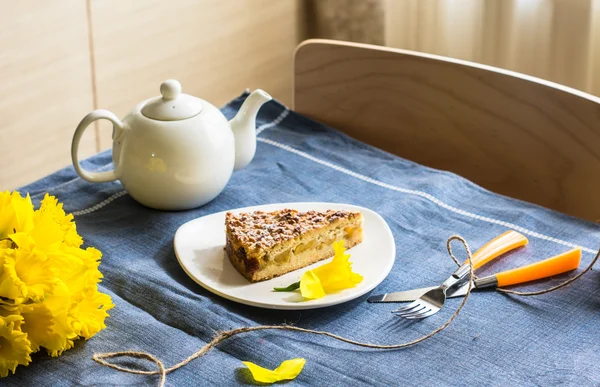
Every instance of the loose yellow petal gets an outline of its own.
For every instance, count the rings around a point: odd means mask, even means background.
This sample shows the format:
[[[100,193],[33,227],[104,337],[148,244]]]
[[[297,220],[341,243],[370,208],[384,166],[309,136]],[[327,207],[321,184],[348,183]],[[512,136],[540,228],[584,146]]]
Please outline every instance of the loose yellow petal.
[[[324,297],[326,294],[324,289],[318,276],[312,270],[308,270],[310,271],[305,272],[301,278],[300,285],[300,290],[303,297],[309,299],[316,299]]]
[[[15,323],[11,318],[0,317],[0,377],[6,377],[10,370],[14,375],[17,365],[28,365],[31,361],[30,355],[32,351],[30,346],[30,342],[27,339],[27,335],[16,328]]]
[[[299,375],[303,368],[306,360],[302,358],[295,358],[283,362],[274,370],[265,369],[251,362],[243,362],[243,364],[247,366],[256,382],[264,383],[274,383],[279,381],[296,379],[295,378]]]

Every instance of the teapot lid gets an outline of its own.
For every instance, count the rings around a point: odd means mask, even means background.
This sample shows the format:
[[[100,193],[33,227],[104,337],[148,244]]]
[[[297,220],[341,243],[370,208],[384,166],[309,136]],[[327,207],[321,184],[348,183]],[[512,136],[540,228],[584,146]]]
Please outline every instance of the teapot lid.
[[[201,99],[189,95],[181,93],[182,89],[181,84],[176,80],[171,79],[163,82],[160,87],[160,91],[162,96],[153,98],[143,107],[141,111],[143,115],[151,119],[165,121],[174,121],[188,119],[200,113],[203,107]]]

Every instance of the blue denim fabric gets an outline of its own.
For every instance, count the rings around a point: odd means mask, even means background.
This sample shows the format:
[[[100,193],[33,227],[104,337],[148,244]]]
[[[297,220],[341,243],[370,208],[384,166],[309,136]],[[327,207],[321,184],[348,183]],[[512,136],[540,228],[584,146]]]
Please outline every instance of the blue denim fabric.
[[[488,265],[478,274],[489,274],[568,251],[568,243],[584,246],[582,266],[589,264],[598,245],[600,227],[532,204],[494,194],[452,173],[427,168],[359,142],[288,110],[278,102],[270,102],[260,111],[258,122],[261,129],[256,157],[248,167],[235,173],[220,197],[199,209],[182,212],[162,212],[145,208],[123,193],[120,183],[90,184],[79,179],[70,167],[23,188],[38,202],[46,191],[57,196],[76,217],[78,229],[88,244],[104,252],[101,268],[105,276],[100,288],[111,295],[116,305],[107,321],[108,328],[55,360],[42,353],[34,355],[32,365],[1,381],[1,385],[154,385],[157,377],[125,374],[99,365],[90,359],[94,352],[136,350],[154,353],[169,366],[180,361],[211,340],[215,332],[243,326],[290,323],[307,328],[324,330],[361,341],[392,344],[417,339],[445,322],[461,301],[452,298],[441,312],[423,321],[410,322],[391,316],[392,305],[365,303],[368,295],[342,305],[310,311],[273,311],[240,305],[212,294],[191,281],[178,264],[173,249],[173,235],[178,227],[191,219],[228,209],[275,202],[326,201],[356,204],[378,211],[391,226],[397,247],[396,262],[389,276],[372,294],[437,284],[456,268],[444,249],[446,239],[453,234],[463,235],[474,249],[511,227],[528,234],[530,245]],[[240,361],[247,360],[272,368],[287,358],[306,357],[305,370],[289,385],[474,386],[600,385],[600,275],[594,270],[573,285],[550,294],[525,299],[487,291],[474,294],[452,326],[434,338],[407,349],[387,351],[358,348],[328,338],[295,332],[267,331],[245,334],[228,340],[207,355],[168,375],[167,385],[181,386],[250,384],[251,379]],[[89,169],[108,168],[112,157],[105,151],[84,162]],[[563,275],[547,281],[525,286],[528,291],[556,284],[569,276]],[[222,109],[231,118],[246,97],[246,93]],[[94,206],[110,198],[115,199],[99,208]]]

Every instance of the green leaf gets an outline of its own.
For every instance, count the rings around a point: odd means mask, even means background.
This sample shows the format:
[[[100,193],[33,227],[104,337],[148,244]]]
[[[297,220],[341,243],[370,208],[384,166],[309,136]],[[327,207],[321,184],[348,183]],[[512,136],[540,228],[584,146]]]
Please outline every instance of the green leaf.
[[[300,285],[300,281],[297,282],[292,284],[287,287],[276,287],[275,286],[274,291],[279,292],[290,292],[299,289]]]

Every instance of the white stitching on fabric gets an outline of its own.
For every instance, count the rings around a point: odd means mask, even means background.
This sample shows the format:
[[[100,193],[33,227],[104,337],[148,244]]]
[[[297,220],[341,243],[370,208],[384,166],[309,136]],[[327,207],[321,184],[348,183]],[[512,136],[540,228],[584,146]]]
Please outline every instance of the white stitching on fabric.
[[[100,209],[110,203],[116,199],[121,197],[128,193],[124,190],[116,193],[99,203],[89,208],[77,211],[72,212],[72,215],[75,216],[85,215],[91,213]]]
[[[287,145],[279,143],[275,141],[263,138],[258,138],[258,141],[269,144],[298,155],[320,164],[356,178],[375,185],[392,190],[408,194],[419,196],[430,201],[439,206],[456,213],[462,215],[482,221],[499,225],[516,230],[524,234],[570,247],[581,247],[583,251],[596,255],[596,250],[584,247],[559,239],[526,229],[515,224],[472,213],[452,206],[443,202],[432,195],[425,192],[403,188],[382,182],[360,174],[323,160],[317,158],[307,153],[295,149]]]
[[[256,130],[256,135],[259,135],[263,130],[271,128],[279,124],[284,119],[288,116],[290,110],[286,107],[284,111],[276,118],[271,122],[260,125]]]
[[[78,175],[72,179],[55,186],[48,189],[43,192],[31,196],[31,198],[33,198],[44,195],[59,188],[61,188],[79,180],[81,180],[81,179]],[[105,165],[104,165],[97,169],[92,171],[93,172],[102,172],[109,169],[112,165],[112,161]]]

